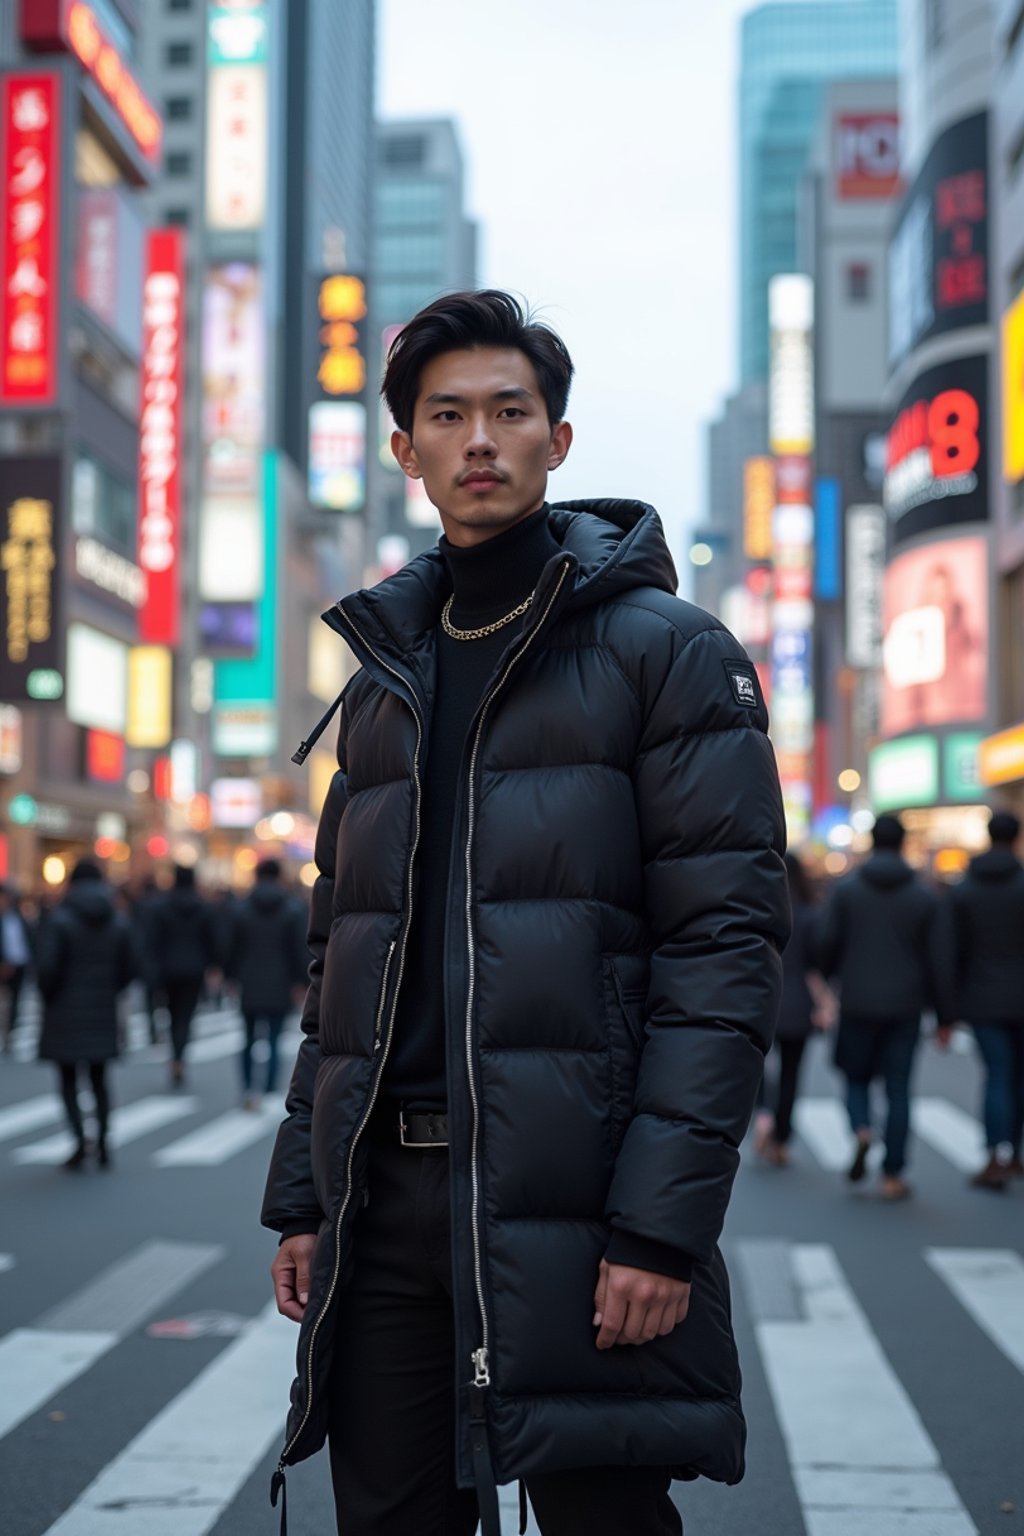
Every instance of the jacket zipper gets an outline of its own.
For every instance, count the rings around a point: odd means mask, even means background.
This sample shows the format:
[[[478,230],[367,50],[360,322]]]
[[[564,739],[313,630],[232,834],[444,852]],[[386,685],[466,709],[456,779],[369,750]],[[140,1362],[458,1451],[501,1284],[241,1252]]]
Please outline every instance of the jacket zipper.
[[[490,1384],[489,1361],[490,1330],[483,1283],[479,1215],[479,1178],[478,1155],[480,1112],[472,1056],[472,1023],[475,994],[475,945],[472,920],[472,852],[475,829],[475,772],[485,719],[491,704],[505,683],[512,669],[525,653],[547,619],[569,569],[568,561],[562,567],[561,573],[542,615],[522,646],[510,659],[503,673],[483,703],[478,720],[469,767],[468,826],[465,856],[466,890],[465,910],[469,977],[465,1023],[466,1066],[472,1110],[471,1169],[471,1223],[475,1286],[481,1326],[481,1343],[470,1353],[474,1373],[473,1386],[482,1394]]]
[[[333,1274],[327,1295],[311,1331],[307,1359],[307,1405],[299,1426],[282,1451],[274,1481],[283,1484],[288,1456],[301,1436],[310,1417],[313,1401],[313,1354],[318,1330],[332,1302],[339,1278],[341,1257],[340,1238],[342,1224],[352,1193],[354,1157],[359,1139],[373,1111],[390,1047],[400,988],[403,976],[407,939],[411,926],[414,881],[413,870],[421,832],[421,803],[420,756],[423,738],[423,726],[415,696],[405,679],[367,644],[347,613],[339,607],[339,611],[377,663],[398,680],[409,694],[417,729],[417,737],[413,766],[415,793],[414,836],[407,869],[406,919],[401,939],[397,979],[382,1052],[381,1021],[385,1005],[388,975],[397,940],[392,941],[385,964],[384,977],[375,1025],[374,1055],[380,1054],[367,1106],[350,1142],[346,1173],[346,1190],[335,1224],[335,1254]]]

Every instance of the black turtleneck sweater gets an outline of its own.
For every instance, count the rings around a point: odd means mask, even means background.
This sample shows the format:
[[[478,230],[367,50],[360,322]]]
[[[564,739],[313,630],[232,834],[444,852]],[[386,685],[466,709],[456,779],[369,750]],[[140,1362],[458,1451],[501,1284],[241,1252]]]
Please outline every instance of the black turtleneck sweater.
[[[490,636],[470,641],[452,640],[438,623],[435,696],[422,775],[421,827],[412,920],[394,1033],[384,1077],[384,1091],[414,1107],[443,1107],[447,1101],[445,1062],[444,980],[445,919],[451,870],[461,879],[460,851],[453,850],[455,813],[460,781],[469,771],[463,756],[469,728],[502,655],[524,625],[521,617]],[[438,541],[452,581],[451,624],[460,629],[480,628],[504,616],[532,594],[545,564],[561,551],[550,531],[546,506],[508,530],[472,548],[459,548],[443,537]]]

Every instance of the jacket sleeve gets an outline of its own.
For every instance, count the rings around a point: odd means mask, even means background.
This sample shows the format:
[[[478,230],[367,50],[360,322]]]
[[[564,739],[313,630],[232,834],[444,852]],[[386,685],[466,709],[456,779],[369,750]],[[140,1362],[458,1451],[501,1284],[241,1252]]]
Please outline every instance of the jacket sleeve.
[[[712,627],[677,642],[659,678],[655,659],[646,659],[643,733],[634,769],[635,798],[644,867],[644,898],[652,945],[646,1029],[631,1118],[619,1154],[605,1210],[616,1242],[618,1232],[683,1251],[702,1263],[711,1260],[723,1223],[739,1156],[775,1026],[781,992],[781,953],[789,934],[790,910],[783,858],[785,835],[781,798],[765,708],[749,662],[728,631]],[[738,670],[749,680],[741,686],[734,679]]]
[[[315,851],[317,876],[311,891],[307,940],[312,959],[308,967],[309,983],[300,1019],[303,1035],[286,1100],[286,1118],[279,1129],[268,1174],[261,1219],[264,1225],[287,1236],[317,1231],[324,1215],[315,1194],[310,1150],[314,1085],[320,1060],[319,1029],[320,1002],[326,952],[332,924],[338,830],[348,793],[345,772],[340,770],[334,776],[319,820]]]
[[[844,919],[845,887],[840,883],[833,890],[813,927],[811,938],[811,956],[815,967],[827,981],[838,977],[842,961],[843,935],[846,929]]]

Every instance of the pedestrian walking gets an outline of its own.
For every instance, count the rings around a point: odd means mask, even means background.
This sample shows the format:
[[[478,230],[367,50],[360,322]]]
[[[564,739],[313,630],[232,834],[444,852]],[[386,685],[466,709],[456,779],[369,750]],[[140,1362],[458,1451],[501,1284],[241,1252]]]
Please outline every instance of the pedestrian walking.
[[[814,893],[808,873],[796,855],[787,851],[785,859],[792,914],[792,934],[783,954],[781,1003],[773,1047],[766,1068],[755,1134],[755,1146],[759,1155],[775,1168],[789,1165],[788,1143],[791,1137],[793,1112],[798,1092],[800,1072],[807,1043],[815,1029],[827,1031],[835,1021],[835,999],[823,977],[816,970],[812,954],[815,911]],[[769,1083],[769,1070],[775,1066],[775,1080]]]
[[[279,1039],[287,1014],[305,996],[305,983],[310,957],[305,938],[305,920],[282,882],[279,861],[269,858],[257,864],[254,889],[235,914],[227,973],[239,990],[245,1037],[240,1060],[244,1108],[259,1109],[260,1095],[253,1091],[253,1049],[262,1025],[268,1048],[263,1089],[268,1095],[277,1088]]]
[[[0,883],[0,994],[3,1000],[3,1014],[0,1018],[0,1047],[5,1052],[9,1052],[18,1022],[19,1001],[24,983],[32,965],[32,935],[21,910],[17,895],[9,885]]]
[[[872,1139],[871,1084],[881,1077],[887,1101],[885,1153],[878,1195],[888,1201],[904,1200],[912,1192],[904,1177],[910,1127],[910,1081],[921,1030],[922,1011],[935,1006],[941,1026],[949,1021],[950,977],[940,958],[937,900],[901,855],[905,831],[897,816],[883,815],[874,823],[872,855],[853,874],[838,882],[823,918],[817,960],[822,974],[838,982],[840,1011],[834,1062],[847,1081],[847,1107],[857,1146],[847,1176],[854,1184],[863,1180]]]
[[[1020,820],[1009,812],[998,812],[989,819],[990,850],[972,859],[963,881],[951,889],[944,914],[954,963],[955,1017],[971,1023],[985,1073],[983,1115],[988,1161],[969,1181],[976,1187],[1002,1191],[1012,1177],[1024,1175],[1021,1144],[1024,1139],[1024,867],[1013,851],[1021,830]]]
[[[284,1238],[272,1269],[279,1310],[299,1323],[298,1376],[273,1496],[288,1468],[329,1441],[339,1530],[350,1536],[470,1536],[499,1536],[496,1484],[524,1479],[543,1536],[668,1536],[682,1528],[669,1483],[702,1474],[731,1484],[743,1474],[744,1420],[719,1235],[775,1020],[788,924],[781,801],[757,671],[719,621],[675,597],[676,576],[656,512],[632,500],[545,502],[546,483],[573,440],[565,412],[573,367],[562,341],[503,292],[445,295],[408,323],[390,351],[383,393],[398,426],[391,443],[404,473],[423,482],[445,528],[440,544],[373,589],[345,596],[327,617],[363,665],[342,697],[337,771],[319,821],[309,935],[314,957],[299,1054],[270,1169],[262,1219]]]
[[[111,1165],[108,1130],[110,1104],[107,1064],[119,1054],[118,997],[137,974],[137,958],[128,921],[116,911],[113,894],[95,861],[83,857],[72,870],[66,896],[46,922],[40,935],[38,969],[44,1011],[39,1058],[57,1063],[61,1093],[76,1146],[64,1167],[78,1170],[90,1152],[78,1096],[78,1079],[87,1075],[95,1102],[96,1136],[95,1149],[101,1168]]]
[[[153,948],[152,967],[169,1012],[171,1049],[170,1075],[172,1087],[182,1088],[185,1081],[185,1057],[193,1019],[206,973],[219,963],[213,914],[196,889],[194,868],[179,865],[175,867],[173,886],[154,904],[150,918],[150,935]]]
[[[154,877],[146,876],[131,906],[130,920],[136,952],[140,960],[144,1010],[147,1019],[150,1042],[157,1045],[160,1039],[160,1027],[157,1021],[157,1011],[166,1006],[166,999],[161,984],[153,926],[155,914],[164,894]]]

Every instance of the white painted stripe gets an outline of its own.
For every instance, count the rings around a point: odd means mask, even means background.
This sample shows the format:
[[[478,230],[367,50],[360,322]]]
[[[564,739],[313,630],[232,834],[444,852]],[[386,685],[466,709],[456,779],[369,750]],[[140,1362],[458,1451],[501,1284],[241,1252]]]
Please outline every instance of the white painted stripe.
[[[0,1253],[0,1273],[6,1272],[12,1269],[16,1263],[13,1255]]]
[[[12,1331],[0,1341],[0,1436],[4,1436],[85,1370],[117,1343],[117,1333],[88,1331],[79,1333],[24,1328]]]
[[[219,1059],[239,1053],[244,1040],[244,1033],[241,1028],[234,1027],[213,1035],[209,1035],[191,1042],[186,1053],[186,1064],[196,1064]]]
[[[280,1123],[284,1109],[284,1096],[274,1095],[265,1099],[258,1111],[231,1110],[186,1136],[159,1149],[153,1156],[153,1162],[160,1167],[219,1165],[245,1148],[275,1131]]]
[[[979,1123],[974,1117],[946,1099],[938,1098],[921,1098],[911,1104],[911,1127],[916,1134],[935,1151],[965,1173],[977,1172],[984,1161],[984,1137]]]
[[[110,1115],[109,1138],[113,1148],[119,1148],[166,1125],[195,1113],[198,1108],[198,1100],[188,1096],[151,1096],[124,1107],[114,1109]],[[39,1142],[15,1149],[12,1155],[17,1162],[36,1164],[57,1164],[64,1160],[73,1149],[74,1143],[70,1133],[65,1131]]]
[[[789,1453],[808,1536],[900,1536],[977,1536],[977,1529],[940,1466],[937,1451],[846,1282],[832,1249],[825,1245],[799,1245],[792,1249],[793,1276],[805,1314],[802,1321],[757,1322],[756,1331],[770,1388]]]
[[[63,1116],[63,1106],[57,1095],[47,1095],[23,1101],[0,1111],[0,1140],[10,1139],[57,1121]]]
[[[822,1166],[831,1171],[845,1170],[852,1160],[855,1147],[848,1116],[839,1101],[831,1098],[806,1098],[796,1102],[793,1117],[799,1136]]]
[[[45,1536],[136,1536],[143,1528],[147,1536],[206,1536],[260,1460],[282,1436],[289,1386],[294,1373],[296,1330],[271,1304],[245,1333],[232,1343],[111,1462],[68,1510],[48,1530]]]
[[[1013,1250],[955,1249],[932,1249],[924,1251],[927,1261],[943,1280],[985,1333],[1018,1369],[1024,1373],[1024,1259]]]

